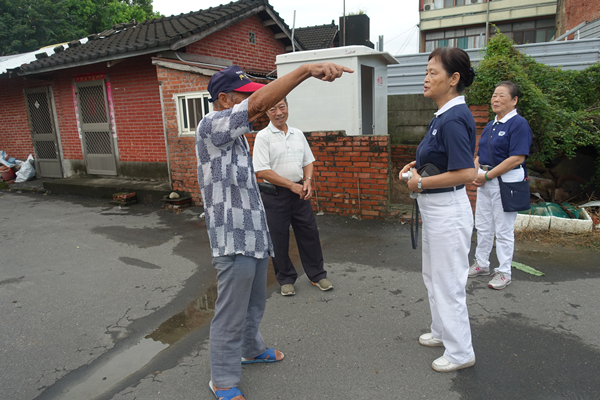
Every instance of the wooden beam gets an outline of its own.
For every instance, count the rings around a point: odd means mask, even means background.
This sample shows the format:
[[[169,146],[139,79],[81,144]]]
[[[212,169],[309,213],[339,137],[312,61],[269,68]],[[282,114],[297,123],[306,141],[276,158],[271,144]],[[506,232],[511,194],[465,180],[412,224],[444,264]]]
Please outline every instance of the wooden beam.
[[[272,19],[267,19],[269,20],[264,20],[262,23],[263,26],[265,27],[275,25],[278,23],[276,21]]]
[[[158,57],[172,59],[181,60],[189,62],[194,62],[206,64],[210,64],[225,67],[230,66],[234,63],[230,60],[207,56],[194,54],[190,53],[186,53],[171,51],[166,51],[158,54]]]
[[[288,35],[287,34],[282,32],[283,33],[276,33],[274,36],[275,39],[279,39],[288,38]]]

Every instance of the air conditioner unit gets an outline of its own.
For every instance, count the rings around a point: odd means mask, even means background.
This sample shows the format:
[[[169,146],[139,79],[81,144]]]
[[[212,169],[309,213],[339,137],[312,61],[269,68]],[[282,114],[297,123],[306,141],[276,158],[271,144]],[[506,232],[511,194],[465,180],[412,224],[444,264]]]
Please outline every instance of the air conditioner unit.
[[[434,4],[435,3],[427,3],[429,4],[424,4],[423,6],[423,10],[426,11],[434,10],[436,8]]]
[[[486,1],[484,0],[468,0],[470,4],[484,3]]]

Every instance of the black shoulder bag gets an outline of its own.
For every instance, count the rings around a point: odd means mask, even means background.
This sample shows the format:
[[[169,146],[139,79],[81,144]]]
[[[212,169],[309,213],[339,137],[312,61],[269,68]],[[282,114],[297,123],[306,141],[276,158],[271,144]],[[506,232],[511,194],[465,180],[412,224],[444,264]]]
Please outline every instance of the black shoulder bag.
[[[525,169],[525,180],[518,182],[503,182],[500,175],[497,177],[499,185],[503,210],[506,212],[516,212],[530,209],[530,191],[527,173]],[[488,142],[488,149],[491,161],[494,163],[493,167],[496,168],[495,160],[491,151],[491,133]]]
[[[414,198],[415,202],[412,209],[410,226],[411,230],[411,240],[412,248],[416,250],[418,243],[419,221],[419,209],[418,202],[416,196]],[[421,177],[425,177],[437,175],[441,173],[439,169],[433,164],[427,163],[420,167],[417,171]]]

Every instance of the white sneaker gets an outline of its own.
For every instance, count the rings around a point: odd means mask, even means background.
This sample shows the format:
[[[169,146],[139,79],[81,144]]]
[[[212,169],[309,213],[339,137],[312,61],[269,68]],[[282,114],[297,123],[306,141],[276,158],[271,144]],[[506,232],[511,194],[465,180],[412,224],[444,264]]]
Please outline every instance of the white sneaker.
[[[450,372],[470,367],[475,364],[475,356],[470,360],[466,363],[462,364],[458,364],[452,363],[443,356],[433,361],[432,365],[431,365],[434,370],[438,372]]]
[[[484,268],[480,266],[479,265],[477,261],[473,261],[475,262],[470,266],[468,276],[469,278],[473,278],[479,276],[486,276],[490,275],[489,267],[488,269]]]
[[[492,288],[493,289],[499,290],[503,289],[511,283],[511,277],[508,275],[504,273],[500,272],[495,272],[492,280],[489,282],[488,287]]]
[[[419,343],[424,346],[431,347],[436,347],[443,346],[443,341],[440,339],[432,337],[432,333],[424,333],[426,334],[422,334],[419,338]]]

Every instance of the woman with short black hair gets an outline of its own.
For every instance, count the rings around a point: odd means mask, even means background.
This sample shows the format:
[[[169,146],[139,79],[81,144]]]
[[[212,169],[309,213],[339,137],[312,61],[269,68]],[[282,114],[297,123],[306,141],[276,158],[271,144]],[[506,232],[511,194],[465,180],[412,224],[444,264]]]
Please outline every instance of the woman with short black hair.
[[[502,202],[498,177],[505,183],[520,182],[526,179],[526,161],[532,141],[532,132],[526,119],[518,115],[516,107],[521,94],[517,85],[511,81],[503,81],[496,86],[491,101],[492,109],[496,114],[494,121],[490,121],[483,130],[475,163],[479,173],[473,184],[478,186],[475,219],[475,225],[477,232],[477,245],[474,262],[469,269],[469,278],[491,275],[489,258],[496,236],[496,252],[500,267],[495,269],[492,280],[487,284],[491,289],[502,290],[512,282],[511,267],[514,250],[514,225],[517,215],[517,211],[505,212]]]
[[[439,108],[417,150],[416,160],[402,168],[403,173],[416,166],[408,183],[410,190],[419,194],[417,198],[422,220],[422,271],[425,285],[427,289],[432,317],[431,331],[420,336],[419,343],[429,347],[445,346],[444,355],[433,361],[432,368],[439,372],[448,372],[473,366],[475,362],[466,299],[466,287],[469,264],[468,254],[470,249],[473,221],[472,209],[464,185],[473,181],[476,175],[474,161],[476,130],[473,117],[460,93],[472,83],[474,76],[469,57],[465,51],[457,48],[437,48],[430,54],[424,82],[424,96],[434,100]],[[422,177],[416,170],[426,164],[432,164],[440,171],[437,175]]]

